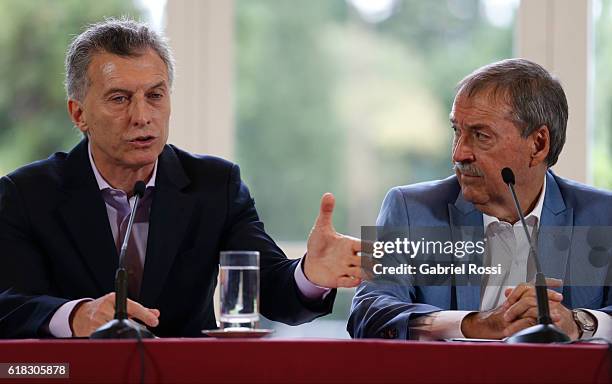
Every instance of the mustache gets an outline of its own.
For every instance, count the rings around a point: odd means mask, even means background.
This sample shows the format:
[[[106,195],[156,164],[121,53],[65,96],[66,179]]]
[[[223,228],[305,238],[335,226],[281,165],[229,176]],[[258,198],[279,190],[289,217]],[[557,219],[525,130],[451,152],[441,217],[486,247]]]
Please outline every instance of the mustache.
[[[468,176],[483,177],[484,173],[476,166],[472,164],[468,163],[455,162],[453,165],[453,170],[465,175]]]

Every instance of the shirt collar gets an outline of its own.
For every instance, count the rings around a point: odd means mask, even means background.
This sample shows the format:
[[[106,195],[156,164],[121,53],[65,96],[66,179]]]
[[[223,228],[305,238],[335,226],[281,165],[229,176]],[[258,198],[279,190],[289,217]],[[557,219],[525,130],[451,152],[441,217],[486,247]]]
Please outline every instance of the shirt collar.
[[[111,186],[103,177],[100,173],[93,159],[91,151],[91,145],[92,144],[88,143],[88,155],[93,172],[99,188],[99,190],[112,189],[117,190]],[[155,186],[156,177],[158,162],[158,160],[156,160],[153,171],[152,175],[149,181],[146,185],[146,188],[153,187]]]
[[[546,191],[547,181],[545,176],[543,186],[536,205],[530,213],[525,216],[526,219],[533,217],[537,219],[536,223],[539,223],[543,207],[544,198]],[[483,222],[485,230],[490,224],[501,221],[497,218],[483,213]],[[522,225],[519,221],[515,224]]]

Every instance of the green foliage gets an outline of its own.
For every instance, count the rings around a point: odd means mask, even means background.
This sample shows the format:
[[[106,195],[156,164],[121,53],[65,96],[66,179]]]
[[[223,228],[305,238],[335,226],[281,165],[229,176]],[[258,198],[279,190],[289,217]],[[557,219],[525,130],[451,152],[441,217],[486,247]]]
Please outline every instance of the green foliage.
[[[254,192],[258,209],[265,223],[271,223],[273,233],[282,240],[305,240],[318,211],[318,205],[321,194],[327,191],[340,193],[343,150],[340,128],[331,108],[332,99],[333,64],[318,43],[318,31],[331,21],[328,1],[300,2],[298,9],[295,1],[240,1],[237,8],[237,53],[238,76],[237,153],[244,177]]]
[[[450,175],[450,132],[448,116],[454,95],[454,86],[465,75],[480,66],[512,55],[512,27],[498,28],[490,25],[481,14],[479,0],[466,0],[461,2],[404,0],[389,19],[377,24],[366,23],[347,0],[237,0],[237,156],[245,178],[255,197],[258,209],[270,233],[278,240],[304,241],[316,215],[321,194],[330,191],[336,193],[335,227],[342,232],[359,236],[360,225],[373,225],[384,194],[391,186],[444,177]],[[449,8],[451,3],[462,7],[454,12]]]
[[[0,87],[0,176],[26,163],[46,157],[57,150],[67,150],[80,140],[80,134],[73,128],[66,111],[66,98],[63,85],[65,52],[72,37],[80,32],[85,25],[99,21],[106,17],[126,15],[138,17],[140,13],[131,3],[120,0],[95,1],[69,0],[56,1],[46,0],[1,0],[0,5]]]

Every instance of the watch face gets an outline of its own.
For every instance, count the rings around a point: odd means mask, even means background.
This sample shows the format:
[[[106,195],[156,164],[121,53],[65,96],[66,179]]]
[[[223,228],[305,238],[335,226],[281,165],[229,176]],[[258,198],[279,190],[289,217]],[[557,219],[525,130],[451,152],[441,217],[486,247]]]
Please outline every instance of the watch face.
[[[595,324],[590,314],[579,310],[580,311],[576,311],[576,317],[578,321],[584,330],[590,331],[594,330]]]

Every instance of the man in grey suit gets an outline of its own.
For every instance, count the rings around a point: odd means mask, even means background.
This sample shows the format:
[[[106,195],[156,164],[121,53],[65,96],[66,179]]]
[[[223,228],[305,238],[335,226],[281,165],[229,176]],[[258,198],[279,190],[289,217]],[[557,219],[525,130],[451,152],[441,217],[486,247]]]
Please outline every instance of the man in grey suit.
[[[596,226],[604,231],[602,238],[612,238],[612,194],[557,177],[550,169],[556,162],[564,144],[568,113],[567,101],[560,83],[538,64],[522,59],[510,59],[483,66],[459,82],[450,117],[454,135],[452,153],[455,175],[443,180],[393,188],[385,198],[377,222],[382,229],[408,228],[411,233],[415,228],[434,227],[445,229],[454,236],[464,227],[478,228],[486,242],[484,260],[493,260],[501,254],[510,260],[508,273],[524,283],[511,285],[508,280],[479,280],[474,284],[459,284],[437,285],[420,285],[405,277],[396,276],[362,282],[355,295],[347,328],[353,338],[373,337],[430,340],[458,337],[500,339],[537,323],[537,307],[533,284],[526,283],[533,275],[533,269],[528,265],[533,259],[511,195],[500,174],[501,168],[510,167],[516,175],[516,191],[529,231],[537,236],[543,273],[549,278],[548,298],[553,323],[573,339],[602,336],[612,338],[612,291],[610,287],[610,262],[607,248],[602,262],[594,263],[585,252],[572,252],[572,246],[559,247],[553,252],[548,252],[543,230],[551,228],[570,228],[565,232],[566,240],[576,241],[579,226]],[[567,285],[570,270],[577,265],[586,270],[590,284]]]

